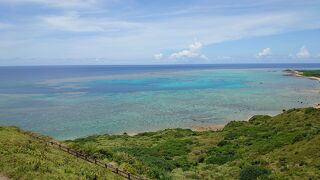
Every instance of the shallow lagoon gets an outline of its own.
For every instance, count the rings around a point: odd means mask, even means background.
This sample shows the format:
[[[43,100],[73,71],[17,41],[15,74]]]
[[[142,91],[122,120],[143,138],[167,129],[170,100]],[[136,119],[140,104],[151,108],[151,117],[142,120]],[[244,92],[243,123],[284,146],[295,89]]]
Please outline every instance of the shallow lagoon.
[[[189,128],[195,125],[218,124],[224,124],[232,120],[244,120],[255,114],[265,114],[274,115],[285,109],[309,106],[320,102],[320,82],[312,80],[288,76],[284,76],[283,67],[278,68],[270,67],[218,67],[195,66],[185,67],[176,66],[128,67],[91,66],[67,67],[0,67],[0,125],[16,125],[23,128],[62,139],[73,138],[102,133],[111,133],[115,134],[126,132],[131,133],[178,127]]]

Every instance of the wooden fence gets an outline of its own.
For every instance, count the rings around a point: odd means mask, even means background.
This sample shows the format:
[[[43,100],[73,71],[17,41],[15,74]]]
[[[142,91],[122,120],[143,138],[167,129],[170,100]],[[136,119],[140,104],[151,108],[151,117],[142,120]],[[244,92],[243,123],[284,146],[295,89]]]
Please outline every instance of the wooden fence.
[[[99,166],[107,169],[118,175],[119,175],[130,180],[141,180],[144,179],[140,176],[138,176],[124,170],[119,169],[119,168],[112,165],[99,160],[91,155],[87,153],[79,151],[72,149],[58,141],[50,140],[45,138],[31,133],[25,132],[25,134],[26,134],[33,138],[41,141],[51,145],[52,146],[56,147],[63,151],[89,162]]]

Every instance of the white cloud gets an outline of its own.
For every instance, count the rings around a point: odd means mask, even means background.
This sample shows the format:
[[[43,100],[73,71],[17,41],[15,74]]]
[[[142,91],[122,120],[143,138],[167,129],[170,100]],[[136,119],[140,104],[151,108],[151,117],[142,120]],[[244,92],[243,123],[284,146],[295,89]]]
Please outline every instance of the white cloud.
[[[163,58],[163,54],[161,53],[156,54],[154,55],[154,59],[159,60]]]
[[[189,45],[189,48],[175,53],[171,54],[170,58],[173,59],[179,59],[192,58],[196,58],[207,59],[207,57],[199,52],[201,49],[203,45],[199,42],[197,41]]]
[[[66,15],[60,16],[44,16],[39,18],[44,22],[45,25],[49,25],[49,27],[53,28],[56,30],[64,31],[79,32],[96,32],[115,31],[122,30],[139,27],[140,25],[136,23],[132,23],[124,21],[118,21],[107,19],[101,19],[93,18],[95,19],[85,18],[81,18],[78,14],[74,12],[71,12]]]
[[[306,58],[310,58],[311,56],[310,52],[308,50],[305,46],[302,46],[299,51],[299,52],[296,53],[296,57],[299,58],[303,59]]]
[[[261,58],[266,57],[272,55],[272,51],[271,48],[264,48],[264,49],[260,51],[257,55],[258,58]]]
[[[315,29],[320,28],[319,11],[289,8],[283,7],[275,11],[251,11],[225,15],[219,10],[215,11],[217,2],[211,3],[212,7],[200,3],[198,7],[204,7],[206,11],[200,10],[199,14],[187,12],[177,16],[168,11],[167,7],[155,11],[151,8],[148,12],[138,7],[132,7],[133,3],[123,4],[110,8],[110,2],[116,1],[120,3],[120,0],[76,0],[0,0],[1,5],[11,7],[17,8],[28,8],[36,13],[22,13],[18,20],[9,23],[14,23],[14,30],[0,33],[1,44],[6,47],[0,48],[0,57],[4,58],[11,57],[31,57],[35,56],[46,57],[55,57],[61,54],[64,58],[99,57],[106,57],[123,61],[130,59],[133,63],[139,59],[145,62],[149,61],[151,55],[164,49],[168,51],[175,49],[183,50],[175,53],[171,57],[180,58],[201,56],[199,52],[189,49],[201,48],[202,44],[185,47],[189,40],[196,36],[206,45],[241,39],[251,38],[308,29]],[[78,35],[74,33],[54,33],[55,30],[73,32],[98,32]],[[253,5],[237,1],[232,3],[232,7],[240,5]],[[158,18],[141,18],[137,15],[154,15]],[[76,11],[79,15],[63,14],[67,11]],[[58,11],[49,9],[47,12],[47,7],[64,9]],[[134,28],[137,21],[144,28]],[[45,6],[45,9],[37,10],[38,6]],[[98,9],[84,9],[93,6]],[[161,11],[167,15],[158,15]],[[252,52],[243,52],[251,54],[245,56],[252,56]],[[226,8],[226,12],[233,9]],[[168,55],[163,55],[163,60]]]
[[[203,44],[202,46],[202,43],[195,41],[197,42],[193,42],[195,43],[189,45],[189,47],[190,51],[197,51],[197,50],[202,48]]]

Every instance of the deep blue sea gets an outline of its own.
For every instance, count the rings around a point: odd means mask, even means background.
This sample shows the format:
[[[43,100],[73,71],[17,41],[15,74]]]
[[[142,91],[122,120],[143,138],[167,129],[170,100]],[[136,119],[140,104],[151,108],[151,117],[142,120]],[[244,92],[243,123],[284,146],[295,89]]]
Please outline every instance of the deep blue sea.
[[[239,65],[177,65],[135,66],[42,66],[0,67],[0,125],[15,125],[25,129],[62,139],[68,139],[103,133],[116,134],[125,132],[132,133],[178,127],[189,128],[214,124],[224,124],[232,120],[245,120],[256,114],[265,114],[274,115],[287,108],[311,106],[320,102],[320,85],[319,81],[289,76],[284,73],[283,69],[313,69],[320,68],[320,64],[243,64]]]

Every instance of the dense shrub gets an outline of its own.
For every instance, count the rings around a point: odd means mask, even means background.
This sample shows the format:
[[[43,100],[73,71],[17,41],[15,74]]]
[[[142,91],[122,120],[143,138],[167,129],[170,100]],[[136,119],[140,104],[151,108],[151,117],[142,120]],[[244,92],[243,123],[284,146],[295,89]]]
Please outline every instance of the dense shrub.
[[[158,154],[160,156],[164,156],[171,157],[185,155],[189,153],[190,152],[190,148],[186,147],[194,142],[190,141],[192,140],[186,140],[172,139],[174,140],[170,140],[164,143],[159,144],[159,145],[154,148]]]
[[[210,156],[207,158],[206,163],[209,164],[216,164],[221,165],[227,163],[227,162],[232,160],[234,159],[233,156],[223,154],[219,154],[221,155]]]
[[[206,158],[206,163],[209,164],[216,164],[220,165],[224,164],[229,161],[236,159],[236,151],[235,149],[236,147],[232,145],[224,145],[226,146],[218,147],[214,147],[209,150],[208,155],[209,155],[207,159]]]
[[[181,168],[185,171],[186,171],[190,169],[190,166],[191,168],[193,164],[192,163],[188,161],[186,157],[181,157],[183,158],[179,158],[173,161],[174,164],[176,168]]]
[[[305,109],[305,114],[310,114],[315,112],[318,111],[316,108],[310,107]]]
[[[298,134],[293,138],[292,143],[294,143],[305,139],[307,135],[306,133],[300,133]]]
[[[256,124],[260,124],[260,122],[262,122],[266,120],[272,118],[270,116],[266,115],[256,115],[252,117],[249,119],[249,122]]]
[[[193,132],[193,131],[181,129],[168,129],[156,132],[139,134],[133,137],[121,135],[107,135],[99,136],[93,139],[78,141],[68,141],[68,143],[81,147],[87,151],[102,154],[106,156],[113,156],[109,160],[116,162],[120,165],[136,174],[142,174],[151,179],[234,179],[240,178],[239,168],[242,169],[241,174],[241,179],[264,179],[264,177],[275,179],[286,177],[290,179],[297,177],[304,177],[308,178],[319,179],[320,176],[316,175],[315,170],[319,169],[319,158],[315,155],[319,152],[320,124],[320,111],[313,108],[306,108],[302,109],[292,109],[274,117],[264,116],[254,116],[249,122],[245,121],[235,121],[228,123],[222,131]],[[278,174],[272,174],[268,175],[269,171],[261,167],[269,167],[277,170]],[[306,167],[299,169],[292,169],[297,165]],[[107,150],[98,152],[100,149]],[[247,163],[251,165],[246,167]]]
[[[221,141],[216,145],[220,147],[223,146],[224,146],[228,144],[228,141],[224,140]]]
[[[230,131],[232,132],[227,133],[225,137],[225,140],[232,140],[236,139],[239,135],[235,132]]]
[[[97,153],[94,153],[95,156],[100,159],[109,158],[107,159],[112,159],[113,155],[113,152],[111,150],[107,149],[99,149],[95,152]]]
[[[262,167],[258,166],[254,166],[250,165],[252,166],[248,166],[242,169],[240,173],[240,180],[255,180],[259,177],[261,176],[265,176],[270,174],[270,171]]]

